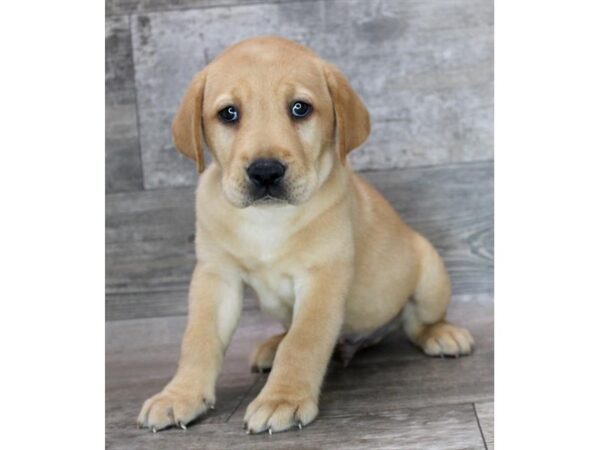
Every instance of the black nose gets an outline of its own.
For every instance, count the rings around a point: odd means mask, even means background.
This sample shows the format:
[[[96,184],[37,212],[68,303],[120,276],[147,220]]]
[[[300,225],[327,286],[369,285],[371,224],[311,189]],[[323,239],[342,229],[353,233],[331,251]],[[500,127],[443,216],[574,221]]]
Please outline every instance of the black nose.
[[[253,162],[247,169],[247,173],[250,179],[256,186],[263,187],[273,186],[279,183],[285,174],[286,168],[282,163],[274,159],[260,159]]]

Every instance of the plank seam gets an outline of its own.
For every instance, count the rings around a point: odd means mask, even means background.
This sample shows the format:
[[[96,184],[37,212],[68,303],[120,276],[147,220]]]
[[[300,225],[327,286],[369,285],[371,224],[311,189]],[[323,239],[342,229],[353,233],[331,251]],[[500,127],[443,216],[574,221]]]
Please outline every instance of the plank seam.
[[[487,442],[486,441],[481,425],[477,412],[475,403],[472,403],[472,406],[481,437],[484,445],[485,450],[488,450]]]
[[[242,397],[238,403],[226,419],[224,423],[228,423],[231,418],[240,407],[245,400],[253,390],[256,385],[258,382],[262,377],[263,376],[257,376],[252,384]]]
[[[132,14],[128,14],[129,39],[131,48],[131,60],[133,76],[133,85],[135,101],[136,124],[137,138],[137,147],[140,164],[141,180],[141,187],[140,191],[145,191],[145,181],[144,164],[142,151],[140,122],[139,103],[137,83],[137,74],[135,58],[134,54],[135,50],[133,40]]]

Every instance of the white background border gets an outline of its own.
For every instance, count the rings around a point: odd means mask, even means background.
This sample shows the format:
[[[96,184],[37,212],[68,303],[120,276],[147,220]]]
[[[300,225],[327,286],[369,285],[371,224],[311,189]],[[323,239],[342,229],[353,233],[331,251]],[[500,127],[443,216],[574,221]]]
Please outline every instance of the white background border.
[[[2,449],[24,448],[99,449],[104,447],[104,15],[103,2],[69,1],[9,1],[3,3],[0,15],[0,137],[0,206],[1,352],[0,369]]]
[[[600,188],[600,113],[600,13],[597,1],[512,1],[500,0],[496,2],[495,123],[496,190],[495,194],[496,330],[496,449],[585,449],[600,446],[595,428],[599,420],[598,401],[600,334],[599,284]]]

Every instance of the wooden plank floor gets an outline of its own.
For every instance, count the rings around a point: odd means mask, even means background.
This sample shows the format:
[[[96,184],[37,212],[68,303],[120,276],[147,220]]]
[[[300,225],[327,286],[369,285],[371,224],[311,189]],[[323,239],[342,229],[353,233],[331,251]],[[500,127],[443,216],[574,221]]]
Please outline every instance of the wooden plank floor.
[[[106,430],[107,448],[161,449],[166,448],[316,448],[485,449],[484,438],[492,440],[491,429],[493,393],[493,305],[490,294],[480,294],[455,297],[448,317],[472,330],[477,346],[473,355],[461,359],[427,357],[410,345],[400,333],[393,334],[378,346],[359,353],[345,370],[337,360],[332,360],[322,391],[319,418],[315,423],[305,428],[271,436],[267,434],[247,436],[242,429],[242,420],[246,405],[256,396],[268,376],[250,373],[247,357],[254,345],[281,329],[254,309],[246,310],[225,359],[223,371],[218,383],[216,410],[184,431],[175,429],[155,434],[136,428],[135,419],[144,399],[157,392],[168,381],[176,366],[180,340],[185,324],[183,316],[106,322]]]
[[[242,318],[226,357],[217,389],[217,408],[184,431],[175,429],[153,434],[136,428],[135,419],[144,400],[160,390],[174,373],[185,323],[185,297],[193,260],[193,189],[183,188],[107,195],[106,229],[107,305],[106,346],[106,447],[115,449],[300,448],[488,449],[493,448],[493,172],[493,163],[485,162],[442,167],[410,169],[366,173],[366,178],[381,190],[407,222],[430,238],[445,257],[455,288],[448,318],[470,329],[476,339],[476,351],[470,357],[439,359],[427,357],[407,342],[400,332],[386,338],[379,346],[362,351],[345,370],[335,358],[330,364],[321,395],[319,419],[306,428],[273,435],[247,436],[242,429],[242,419],[247,405],[260,391],[268,376],[250,373],[248,357],[255,344],[281,330],[279,325],[259,313],[252,298],[247,300]]]

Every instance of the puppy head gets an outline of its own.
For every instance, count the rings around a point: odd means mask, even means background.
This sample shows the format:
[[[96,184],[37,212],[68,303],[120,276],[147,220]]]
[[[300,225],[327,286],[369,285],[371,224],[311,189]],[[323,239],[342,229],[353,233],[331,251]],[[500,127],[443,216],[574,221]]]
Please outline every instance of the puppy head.
[[[241,208],[252,205],[279,204],[302,204],[320,187],[336,163],[336,157],[344,164],[348,152],[362,144],[367,137],[370,129],[368,111],[343,75],[333,66],[321,60],[307,49],[291,41],[274,37],[262,37],[248,40],[229,48],[203,70],[192,80],[173,122],[172,132],[176,148],[195,161],[199,172],[204,169],[203,146],[204,140],[221,170],[223,192],[230,203]]]

